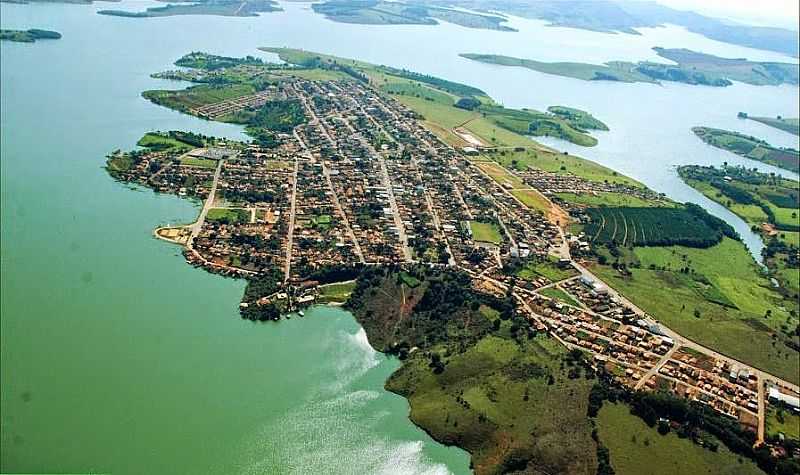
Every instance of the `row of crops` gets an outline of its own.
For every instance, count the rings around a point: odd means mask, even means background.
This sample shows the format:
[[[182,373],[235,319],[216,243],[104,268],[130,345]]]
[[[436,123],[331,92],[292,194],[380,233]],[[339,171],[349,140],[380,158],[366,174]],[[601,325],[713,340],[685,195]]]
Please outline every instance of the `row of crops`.
[[[587,209],[590,221],[585,228],[586,235],[595,243],[604,244],[612,243],[619,246],[659,246],[680,245],[701,248],[710,247],[720,242],[724,236],[739,238],[730,226],[717,218],[710,215],[701,208],[692,204],[688,204],[683,208],[600,207]]]

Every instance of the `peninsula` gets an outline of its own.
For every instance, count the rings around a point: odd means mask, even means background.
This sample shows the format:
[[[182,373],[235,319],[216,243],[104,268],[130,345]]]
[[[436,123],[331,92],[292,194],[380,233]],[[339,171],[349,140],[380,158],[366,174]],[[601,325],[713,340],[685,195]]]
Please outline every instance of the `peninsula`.
[[[465,53],[460,56],[472,60],[496,65],[522,67],[549,74],[585,80],[604,80],[626,82],[648,82],[671,81],[697,85],[703,85],[721,87],[729,86],[735,81],[756,85],[798,84],[799,68],[798,64],[770,62],[754,62],[742,58],[732,59],[719,57],[686,49],[669,49],[654,47],[658,55],[676,63],[677,65],[644,61],[636,63],[621,61],[615,61],[600,65],[571,62],[543,62],[500,55]]]
[[[312,4],[313,10],[331,20],[340,22],[376,25],[436,25],[438,20],[470,28],[488,29],[502,31],[517,31],[512,28],[502,24],[507,21],[504,17],[495,15],[487,15],[449,8],[445,8],[427,5],[418,2],[410,3],[374,0],[328,0],[324,2]]]
[[[702,140],[708,144],[750,159],[755,160],[795,172],[800,172],[800,151],[789,148],[776,148],[763,140],[736,132],[706,127],[695,127],[691,130]]]
[[[550,26],[566,27],[601,32],[639,35],[638,28],[664,26],[668,24],[683,26],[688,30],[714,40],[742,46],[779,52],[791,57],[798,57],[797,32],[790,29],[747,25],[709,17],[690,11],[677,10],[653,1],[609,0],[548,0],[526,1],[504,0],[427,0],[429,4],[458,7],[480,11],[500,12],[516,16],[547,21]]]
[[[725,165],[721,168],[696,166],[683,166],[678,169],[678,173],[685,182],[708,197],[724,206],[739,216],[761,234],[766,245],[763,254],[771,275],[779,284],[789,298],[800,299],[800,182],[739,167]]]
[[[750,116],[746,113],[740,112],[738,117],[753,120],[789,133],[800,136],[800,119],[796,118],[784,118],[780,116],[774,117],[764,117]]]
[[[60,39],[62,35],[59,33],[54,31],[38,29],[19,30],[3,29],[0,32],[0,40],[6,40],[10,41],[31,43],[43,39]]]
[[[544,147],[498,122],[527,117],[527,112],[504,108],[476,88],[408,71],[294,49],[264,48],[288,64],[192,53],[178,61],[189,69],[159,74],[196,83],[184,90],[144,92],[152,102],[203,118],[243,124],[253,141],[237,142],[178,131],[147,133],[137,150],[109,154],[107,169],[117,180],[196,199],[204,204],[195,223],[156,230],[157,237],[182,245],[188,261],[209,271],[249,280],[239,308],[243,318],[267,321],[316,302],[345,301],[377,349],[396,355],[403,363],[385,387],[409,399],[412,420],[441,442],[469,450],[476,474],[519,472],[608,474],[630,457],[646,464],[649,444],[633,443],[624,428],[634,426],[649,440],[665,435],[678,449],[664,455],[671,465],[690,455],[706,460],[711,472],[790,473],[798,468],[791,454],[793,439],[779,438],[767,415],[798,392],[797,303],[770,287],[732,228],[695,205],[676,203],[601,165]],[[574,110],[554,110],[564,120],[587,120]]]
[[[272,0],[249,0],[245,1],[233,0],[200,0],[191,2],[168,3],[164,6],[150,7],[143,11],[135,12],[123,10],[99,10],[99,14],[104,15],[139,18],[173,16],[178,15],[211,15],[245,17],[258,16],[259,13],[267,13],[281,10],[276,2]]]

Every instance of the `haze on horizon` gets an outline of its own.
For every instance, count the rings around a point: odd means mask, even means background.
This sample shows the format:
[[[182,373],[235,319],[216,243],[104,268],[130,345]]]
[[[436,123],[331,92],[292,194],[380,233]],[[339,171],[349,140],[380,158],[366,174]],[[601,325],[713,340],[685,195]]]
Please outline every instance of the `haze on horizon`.
[[[760,26],[766,26],[786,28],[794,31],[798,31],[798,21],[800,17],[800,2],[793,0],[764,0],[757,2],[749,0],[656,0],[656,2],[671,8],[682,10],[690,10],[701,14],[735,22]]]

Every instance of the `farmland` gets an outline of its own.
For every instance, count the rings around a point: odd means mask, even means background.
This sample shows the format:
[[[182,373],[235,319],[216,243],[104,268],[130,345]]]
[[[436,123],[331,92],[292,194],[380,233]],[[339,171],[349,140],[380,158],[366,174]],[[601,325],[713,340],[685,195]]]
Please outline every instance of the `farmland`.
[[[685,166],[679,168],[679,174],[687,183],[708,197],[729,209],[755,228],[760,230],[767,247],[763,252],[767,266],[783,288],[795,295],[800,293],[797,252],[800,226],[800,193],[797,181],[780,178],[739,167],[725,167],[718,169],[711,167]]]
[[[742,244],[729,238],[725,238],[712,248],[700,249],[681,246],[634,248],[633,252],[623,254],[619,257],[622,273],[611,266],[595,265],[591,271],[655,318],[686,337],[792,381],[797,381],[800,369],[796,354],[788,345],[798,337],[792,334],[799,320],[791,313],[796,312],[797,304],[779,294],[759,271],[753,259]]]
[[[735,132],[705,127],[695,127],[691,130],[702,140],[710,145],[723,149],[741,156],[796,172],[800,172],[800,154],[797,150],[777,148],[760,139]]]
[[[642,467],[647,467],[647,473],[654,475],[668,475],[686,473],[717,475],[739,474],[744,475],[764,474],[752,461],[737,456],[723,446],[716,452],[700,447],[687,438],[680,438],[673,432],[661,436],[654,428],[648,427],[641,419],[629,413],[629,409],[625,405],[606,403],[600,411],[597,418],[598,435],[602,443],[609,449],[611,464],[617,475],[633,475],[642,473]]]
[[[151,90],[143,92],[142,96],[155,103],[166,107],[188,113],[192,109],[226,100],[253,94],[256,90],[250,85],[244,84],[222,85],[214,85],[202,84],[193,86],[183,90],[171,91],[173,90]]]
[[[719,219],[711,216],[698,207],[692,205],[685,208],[658,208],[612,207],[590,208],[587,211],[590,221],[584,230],[594,243],[610,244],[622,246],[662,246],[678,244],[694,247],[709,247],[721,241],[724,235],[734,236],[733,230]]]

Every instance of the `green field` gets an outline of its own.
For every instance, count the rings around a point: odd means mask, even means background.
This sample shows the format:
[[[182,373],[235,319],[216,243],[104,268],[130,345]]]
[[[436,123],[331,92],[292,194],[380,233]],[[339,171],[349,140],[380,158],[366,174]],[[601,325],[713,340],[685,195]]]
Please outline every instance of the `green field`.
[[[631,275],[625,276],[609,266],[597,265],[592,268],[592,272],[644,310],[678,333],[716,350],[797,383],[800,378],[800,360],[797,353],[783,343],[798,337],[789,335],[797,325],[799,319],[790,315],[790,309],[796,309],[796,304],[778,294],[759,271],[751,256],[742,244],[726,237],[720,244],[707,249],[696,249],[679,246],[635,248],[632,255],[625,257]],[[689,273],[680,271],[689,268]]]
[[[546,213],[551,209],[551,203],[540,193],[534,189],[524,189],[520,190],[512,190],[511,193],[527,207],[533,209]]]
[[[502,234],[497,224],[474,221],[469,221],[472,234],[473,240],[480,242],[484,242],[498,244],[502,241]]]
[[[470,452],[476,475],[508,473],[513,467],[550,473],[594,474],[596,469],[595,447],[588,418],[588,393],[592,383],[562,346],[546,336],[527,331],[528,323],[512,312],[505,301],[471,291],[471,279],[464,274],[419,268],[405,271],[419,281],[419,285],[410,288],[398,273],[370,267],[361,276],[348,304],[375,348],[399,355],[402,365],[387,381],[386,388],[409,399],[411,419],[437,440],[448,445],[456,445]]]
[[[138,146],[144,147],[156,151],[163,151],[167,150],[183,152],[192,150],[196,147],[178,140],[173,137],[159,133],[150,132],[145,134],[137,143]]]
[[[560,301],[567,304],[571,305],[575,307],[581,307],[580,303],[578,302],[568,294],[559,288],[553,287],[552,287],[541,290],[539,293],[543,295]]]
[[[800,119],[796,118],[783,118],[779,116],[774,118],[766,117],[752,117],[748,116],[749,119],[759,122],[795,135],[800,135]]]
[[[223,224],[227,224],[246,223],[250,221],[251,214],[249,211],[241,209],[215,208],[211,208],[207,214],[206,219],[212,222],[217,222]]]
[[[186,157],[181,157],[180,161],[181,165],[192,166],[203,168],[214,169],[216,168],[218,162],[215,160],[198,158]]]
[[[648,427],[639,417],[630,414],[629,408],[622,404],[605,403],[599,413],[597,419],[597,427],[600,440],[609,450],[611,464],[617,475],[638,475],[644,473],[651,475],[668,475],[681,474],[728,475],[765,474],[750,460],[742,458],[731,452],[721,443],[717,453],[696,445],[689,439],[681,439],[673,431],[662,436],[653,428]]]
[[[516,275],[521,278],[527,280],[531,280],[541,276],[553,282],[557,282],[578,275],[578,271],[571,267],[562,268],[557,265],[557,258],[553,257],[549,257],[545,260],[528,260],[523,267],[516,271]]]
[[[767,416],[765,429],[768,435],[776,435],[783,432],[786,438],[800,441],[800,415],[794,414],[789,410],[779,409],[769,404],[767,408]]]
[[[551,113],[560,117],[578,130],[601,130],[605,131],[609,130],[607,125],[593,116],[588,112],[579,109],[563,106],[550,106],[547,110]]]
[[[184,112],[206,105],[216,103],[235,98],[253,94],[255,90],[253,86],[248,84],[241,84],[223,85],[219,86],[202,84],[203,85],[197,85],[181,90],[172,91],[168,90],[150,90],[142,93],[143,97],[157,104]]]
[[[731,131],[706,127],[695,127],[691,130],[702,140],[708,144],[736,154],[795,172],[800,172],[800,152],[793,149],[782,149],[774,147],[765,141],[754,137]]]
[[[739,167],[725,167],[718,169],[712,167],[690,166],[679,167],[679,174],[685,182],[708,197],[724,206],[739,216],[756,229],[761,229],[762,223],[770,223],[777,230],[773,238],[767,230],[762,230],[762,236],[767,246],[764,254],[768,268],[785,289],[794,294],[800,293],[800,272],[795,257],[800,239],[800,189],[797,181],[780,178]]]
[[[594,162],[571,155],[567,155],[541,147],[537,149],[528,146],[525,150],[519,151],[508,150],[497,152],[488,152],[483,155],[511,169],[524,170],[528,168],[538,169],[559,174],[572,174],[586,179],[590,181],[616,183],[624,184],[636,187],[644,187],[640,183]],[[532,145],[529,140],[527,146]]]
[[[318,301],[328,303],[336,302],[337,303],[343,303],[348,299],[356,285],[354,281],[352,282],[336,283],[324,285],[319,287],[319,296]]]

